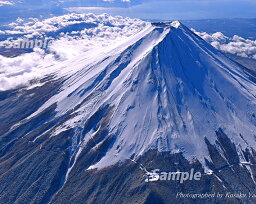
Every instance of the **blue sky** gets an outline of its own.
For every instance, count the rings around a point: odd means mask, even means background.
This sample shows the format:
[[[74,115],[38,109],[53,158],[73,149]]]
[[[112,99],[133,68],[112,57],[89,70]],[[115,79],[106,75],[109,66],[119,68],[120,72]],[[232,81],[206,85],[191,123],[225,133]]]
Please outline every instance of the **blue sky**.
[[[65,8],[70,11],[91,12],[97,14],[104,13],[108,13],[112,15],[118,15],[148,19],[174,20],[206,19],[229,18],[256,18],[256,0],[0,0],[0,12],[4,13],[8,7],[27,9],[29,7],[34,9],[39,8],[46,8],[50,9],[55,8]]]
[[[80,0],[69,0],[67,3],[67,0],[64,4],[71,6],[81,7],[79,8],[73,8],[70,10],[78,10],[82,12],[86,11],[90,11],[96,13],[100,13],[104,12],[109,13],[115,15],[120,15],[143,18],[148,19],[164,19],[168,20],[173,19],[191,19],[224,18],[256,18],[256,0],[122,0],[86,0],[88,1]]]

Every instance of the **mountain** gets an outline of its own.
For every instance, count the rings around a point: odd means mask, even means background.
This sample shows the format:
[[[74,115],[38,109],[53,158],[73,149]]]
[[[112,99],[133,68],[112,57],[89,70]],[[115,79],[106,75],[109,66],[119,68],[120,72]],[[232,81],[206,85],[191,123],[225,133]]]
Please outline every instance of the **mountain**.
[[[0,203],[12,204],[43,203],[151,203],[255,203],[255,197],[235,197],[193,199],[177,197],[177,193],[209,193],[220,192],[251,193],[255,192],[256,169],[255,164],[256,101],[255,74],[241,65],[228,58],[196,35],[185,26],[176,21],[171,23],[154,23],[148,26],[142,31],[116,46],[110,47],[103,52],[95,51],[87,55],[81,55],[60,65],[58,73],[49,75],[41,80],[40,86],[4,91],[0,92],[0,183]],[[198,181],[194,180],[183,183],[176,181],[145,182],[146,173],[154,169],[165,171],[188,171],[192,168],[203,173],[202,179]]]

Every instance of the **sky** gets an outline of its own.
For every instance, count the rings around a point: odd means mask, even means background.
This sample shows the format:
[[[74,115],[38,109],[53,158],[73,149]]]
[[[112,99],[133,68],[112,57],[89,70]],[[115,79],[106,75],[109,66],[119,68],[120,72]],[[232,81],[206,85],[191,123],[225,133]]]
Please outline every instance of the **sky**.
[[[145,19],[160,19],[164,20],[177,19],[181,20],[200,19],[232,18],[256,18],[256,0],[96,0],[92,3],[87,0],[86,4],[84,0],[79,0],[75,3],[77,8],[69,8],[70,11],[81,11],[79,12],[89,11],[98,14],[104,12],[114,15],[120,15]]]
[[[256,0],[35,0],[0,0],[0,7],[7,7],[23,6],[24,9],[30,6],[34,8],[39,7],[53,7],[64,8],[69,11],[83,12],[91,12],[96,14],[107,13],[114,15],[119,15],[144,19],[169,20],[176,20],[207,19],[230,18],[256,18]]]

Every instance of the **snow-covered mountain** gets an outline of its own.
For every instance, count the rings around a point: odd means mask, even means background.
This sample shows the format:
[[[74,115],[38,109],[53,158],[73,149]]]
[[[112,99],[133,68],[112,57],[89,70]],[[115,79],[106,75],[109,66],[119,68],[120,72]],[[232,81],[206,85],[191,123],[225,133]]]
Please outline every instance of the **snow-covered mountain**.
[[[101,128],[100,122],[85,135],[83,128],[88,120],[105,107],[107,109],[102,112],[98,122],[109,114],[107,136],[113,137],[111,146],[101,160],[98,165],[104,167],[120,160],[140,155],[152,148],[162,151],[185,151],[187,155],[203,159],[207,153],[204,137],[214,139],[215,131],[222,127],[238,144],[247,145],[238,134],[243,134],[248,143],[255,145],[253,136],[256,132],[254,115],[255,107],[255,98],[256,94],[255,85],[250,79],[250,75],[245,73],[239,66],[227,59],[202,40],[196,36],[188,29],[177,22],[170,24],[157,24],[150,26],[128,41],[100,56],[97,52],[91,61],[81,56],[77,59],[67,64],[61,69],[66,70],[70,67],[76,67],[75,71],[67,74],[68,78],[63,84],[60,91],[52,97],[34,113],[28,117],[25,122],[37,116],[52,105],[56,104],[56,115],[51,120],[69,114],[70,119],[50,130],[52,136],[72,128],[77,129],[75,137],[80,137],[75,154],[83,149],[83,147]],[[103,141],[94,144],[96,148]]]
[[[5,184],[0,189],[14,195],[8,203],[39,203],[77,203],[82,203],[82,198],[91,200],[87,203],[103,203],[99,201],[107,198],[106,203],[119,203],[110,194],[123,195],[128,192],[133,192],[134,197],[125,197],[126,201],[130,201],[138,195],[143,196],[140,203],[149,203],[154,200],[158,203],[168,203],[168,198],[157,195],[151,190],[136,189],[133,183],[127,184],[127,180],[120,175],[124,167],[133,172],[141,169],[134,163],[142,163],[149,168],[157,164],[166,168],[169,160],[170,168],[188,168],[193,164],[203,171],[241,162],[254,160],[256,121],[256,96],[255,75],[237,63],[229,59],[183,25],[176,21],[171,23],[161,23],[147,24],[143,30],[118,43],[103,50],[95,50],[86,55],[82,54],[72,59],[54,66],[55,72],[41,80],[41,84],[31,88],[6,91],[0,93],[0,118],[2,122],[0,130],[0,166],[2,167],[0,181]],[[212,182],[222,190],[234,189],[239,182],[229,176],[216,174],[202,180],[201,191],[206,191],[207,182]],[[120,178],[118,186],[126,182],[126,188],[131,188],[126,192],[121,192],[113,186],[104,185],[100,191],[101,175],[111,174],[105,172],[114,172],[115,178]],[[248,170],[244,167],[233,167],[232,171],[238,173],[245,172],[244,177],[248,185],[255,185],[253,170]],[[8,178],[18,175],[14,180],[19,183],[16,187],[8,183]],[[143,186],[143,176],[139,180],[137,186]],[[100,180],[89,181],[92,174]],[[8,195],[4,194],[0,199],[4,200]],[[83,194],[81,188],[86,188]],[[178,166],[175,158],[180,162]],[[36,192],[36,197],[31,197]],[[159,158],[159,154],[164,156]],[[112,185],[117,185],[117,181]]]

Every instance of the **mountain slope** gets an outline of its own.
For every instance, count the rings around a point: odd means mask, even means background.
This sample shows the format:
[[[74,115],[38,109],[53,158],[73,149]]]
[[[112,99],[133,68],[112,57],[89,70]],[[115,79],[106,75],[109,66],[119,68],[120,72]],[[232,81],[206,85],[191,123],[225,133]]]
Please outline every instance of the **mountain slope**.
[[[5,192],[0,199],[6,203],[69,203],[69,199],[80,204],[94,194],[93,198],[89,203],[100,203],[113,193],[119,196],[124,194],[113,188],[117,181],[100,188],[101,176],[118,169],[113,175],[120,176],[120,181],[126,181],[120,174],[121,169],[126,167],[134,172],[139,171],[138,162],[156,167],[159,155],[168,153],[165,158],[173,169],[178,159],[181,168],[188,169],[193,166],[203,172],[206,168],[217,169],[223,166],[254,158],[256,123],[255,110],[256,100],[255,77],[241,66],[230,60],[178,22],[170,23],[155,23],[116,47],[108,50],[94,53],[89,57],[82,55],[60,67],[59,71],[56,75],[43,79],[45,85],[32,89],[1,92],[0,111],[3,123],[0,128],[1,184],[0,192]],[[154,191],[137,189],[132,199],[138,195],[139,203],[148,203],[153,200],[164,203],[171,198],[165,198]],[[230,176],[226,173],[223,177],[228,187],[224,188],[216,175],[203,181],[201,191],[205,191],[210,181],[222,190],[230,188],[232,191],[239,181],[230,181]],[[240,172],[248,181],[246,185],[254,186],[253,172],[249,173],[244,166],[234,170]],[[81,187],[74,193],[74,198],[68,192],[75,187],[75,183]],[[113,197],[105,203],[118,203],[117,197]],[[143,176],[140,177],[137,186],[143,187]],[[95,181],[89,181],[89,175],[95,173]],[[158,165],[164,168],[168,167],[163,160]],[[126,183],[129,192],[135,186]],[[14,177],[15,186],[7,181]],[[188,189],[197,184],[192,182]],[[104,194],[98,189],[103,188]],[[82,192],[85,187],[88,192]],[[124,187],[124,183],[119,184]],[[13,196],[9,197],[10,192]]]

